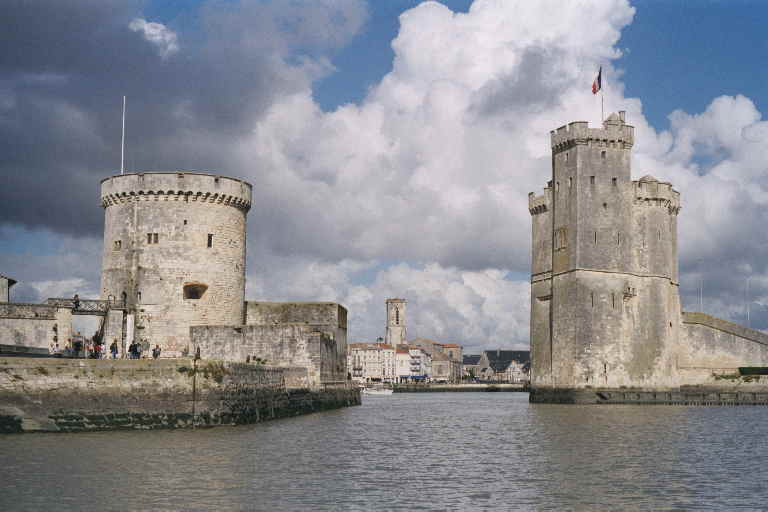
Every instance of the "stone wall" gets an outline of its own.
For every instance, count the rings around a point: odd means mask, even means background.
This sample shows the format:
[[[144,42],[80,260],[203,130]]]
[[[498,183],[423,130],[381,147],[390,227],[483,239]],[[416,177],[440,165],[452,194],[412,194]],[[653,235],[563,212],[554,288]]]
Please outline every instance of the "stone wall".
[[[214,326],[200,326],[191,328],[191,335],[193,351],[200,347],[201,357],[229,361],[244,362],[249,358],[266,360],[267,364],[282,367],[307,367],[307,376],[313,389],[331,385],[343,385],[346,381],[346,340],[338,340],[316,326],[300,323],[286,323],[274,325],[248,325],[240,327]]]
[[[301,384],[305,369],[270,368],[258,365],[205,361],[194,362],[188,359],[164,360],[87,360],[0,358],[0,432],[55,431],[67,432],[100,430],[177,428],[251,423],[327,409],[360,404],[359,392],[348,388],[312,392],[308,389],[291,387],[286,383]]]
[[[71,327],[71,320],[67,324],[67,313],[71,319],[71,312],[67,310],[60,313],[56,307],[38,304],[12,303],[0,303],[0,345],[10,345],[35,349],[43,349],[48,350],[51,344],[58,340],[61,348],[63,348]],[[63,326],[58,324],[64,319]]]
[[[347,375],[346,361],[347,351],[347,310],[340,304],[328,302],[268,302],[248,301],[246,305],[246,325],[251,326],[261,326],[266,327],[303,325],[309,327],[302,336],[313,336],[311,344],[309,338],[302,342],[304,347],[309,347],[309,353],[294,350],[290,343],[271,346],[269,330],[253,330],[253,338],[254,348],[265,353],[271,352],[273,364],[292,366],[304,364],[293,361],[313,361],[309,371],[320,377],[319,384],[327,385],[336,382],[346,381]],[[286,339],[279,329],[275,331],[275,339]]]
[[[683,339],[679,350],[678,363],[681,379],[685,384],[711,384],[716,382],[716,376],[734,374],[739,367],[752,366],[768,366],[768,334],[751,329],[701,313],[693,313],[685,312],[683,316]]]

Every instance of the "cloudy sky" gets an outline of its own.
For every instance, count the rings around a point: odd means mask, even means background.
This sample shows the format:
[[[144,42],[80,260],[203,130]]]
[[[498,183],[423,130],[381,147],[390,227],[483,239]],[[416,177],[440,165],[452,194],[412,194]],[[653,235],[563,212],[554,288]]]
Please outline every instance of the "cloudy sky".
[[[98,296],[103,212],[99,206],[99,180],[119,170],[121,97],[128,95],[126,164],[129,171],[197,169],[244,178],[253,184],[254,199],[248,222],[248,300],[338,300],[350,310],[349,336],[355,342],[383,336],[385,298],[407,298],[409,337],[421,336],[462,344],[470,351],[491,348],[528,348],[530,220],[526,194],[541,190],[550,172],[549,130],[576,119],[599,123],[600,105],[589,89],[599,66],[603,67],[606,110],[626,110],[629,123],[637,126],[632,175],[651,174],[674,183],[683,196],[679,222],[681,289],[685,310],[700,310],[699,292],[703,282],[703,311],[744,323],[748,278],[751,326],[768,329],[768,126],[760,114],[767,104],[764,25],[768,7],[762,2],[685,2],[454,0],[440,2],[343,0],[271,1],[10,0],[0,3],[0,271],[18,280],[11,300],[37,302],[51,296]]]

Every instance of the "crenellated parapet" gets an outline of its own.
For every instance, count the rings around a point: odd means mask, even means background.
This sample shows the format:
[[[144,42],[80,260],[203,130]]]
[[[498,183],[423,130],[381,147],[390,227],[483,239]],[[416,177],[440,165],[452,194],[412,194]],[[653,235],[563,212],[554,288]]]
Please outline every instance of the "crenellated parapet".
[[[534,192],[529,193],[528,197],[529,205],[529,211],[531,215],[536,215],[547,212],[549,209],[550,195],[548,187],[543,195],[536,196]]]
[[[630,149],[634,142],[634,127],[624,123],[624,111],[612,114],[603,122],[603,128],[589,128],[587,121],[576,121],[560,127],[555,130],[551,131],[551,146],[554,155],[577,145],[589,145],[608,148]]]
[[[651,206],[663,208],[667,208],[669,213],[673,215],[677,215],[681,209],[679,192],[675,190],[670,182],[661,182],[652,176],[646,175],[640,179],[632,182],[634,202],[635,205]]]
[[[105,208],[115,205],[140,201],[163,201],[222,204],[234,207],[246,212],[251,208],[251,184],[238,179],[210,174],[180,171],[169,173],[158,172],[117,175],[102,180],[101,206]]]

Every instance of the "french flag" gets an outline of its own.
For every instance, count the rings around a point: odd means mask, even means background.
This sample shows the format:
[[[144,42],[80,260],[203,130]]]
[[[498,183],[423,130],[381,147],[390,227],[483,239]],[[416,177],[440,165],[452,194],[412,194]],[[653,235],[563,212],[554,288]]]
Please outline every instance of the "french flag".
[[[598,74],[592,85],[592,93],[595,94],[599,91],[601,90],[601,81],[602,67],[600,67],[599,70]]]

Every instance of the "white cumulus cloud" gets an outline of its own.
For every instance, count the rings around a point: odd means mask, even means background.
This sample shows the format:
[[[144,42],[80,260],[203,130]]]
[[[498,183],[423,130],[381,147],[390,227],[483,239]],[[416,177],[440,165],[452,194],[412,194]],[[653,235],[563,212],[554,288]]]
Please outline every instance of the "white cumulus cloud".
[[[135,18],[130,22],[129,27],[132,31],[141,33],[145,40],[155,45],[159,56],[164,59],[169,57],[179,51],[178,39],[176,33],[161,23],[155,22],[150,22],[141,18]]]

